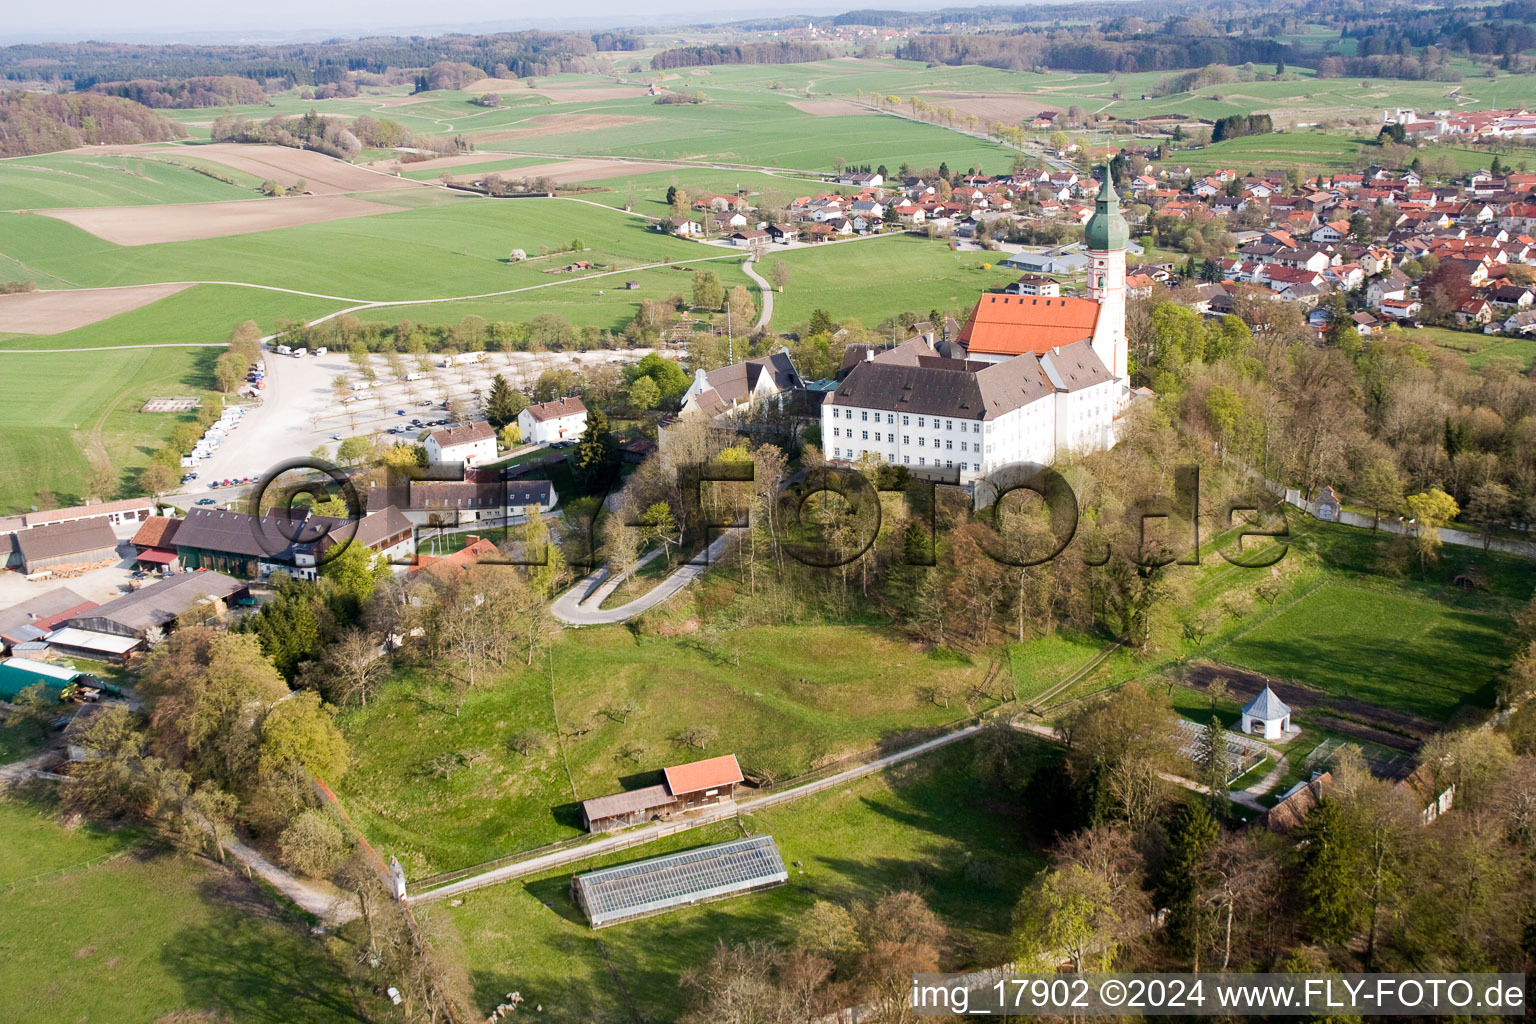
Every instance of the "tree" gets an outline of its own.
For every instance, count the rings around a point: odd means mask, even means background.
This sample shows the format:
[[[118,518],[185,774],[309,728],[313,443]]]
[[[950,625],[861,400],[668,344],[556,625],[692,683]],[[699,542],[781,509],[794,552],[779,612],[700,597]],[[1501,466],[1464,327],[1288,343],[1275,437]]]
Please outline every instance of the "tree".
[[[1207,860],[1218,839],[1219,827],[1202,802],[1192,800],[1179,804],[1168,827],[1168,847],[1156,892],[1157,903],[1167,911],[1166,930],[1170,947],[1178,954],[1192,959],[1194,970],[1198,971],[1200,954],[1209,942],[1211,923],[1208,909],[1201,899],[1211,880]]]
[[[812,313],[808,322],[807,335],[830,335],[836,332],[838,326],[828,311],[817,307]]]
[[[324,809],[312,808],[302,812],[278,837],[278,846],[284,864],[304,875],[319,879],[327,878],[338,869],[351,852],[351,845],[334,815]]]
[[[486,417],[489,423],[498,430],[507,424],[515,422],[519,414],[528,404],[526,397],[512,389],[502,374],[497,373],[492,379],[485,405]]]
[[[1224,815],[1227,809],[1228,776],[1230,768],[1225,731],[1214,714],[1201,732],[1198,747],[1201,780],[1209,790],[1217,812]]]
[[[656,502],[647,508],[641,518],[645,539],[649,542],[659,541],[664,547],[664,559],[669,557],[668,548],[677,528],[671,508],[666,502]]]
[[[1439,488],[1432,488],[1427,491],[1408,496],[1405,500],[1406,510],[1413,519],[1412,532],[1419,557],[1422,577],[1427,573],[1427,566],[1429,562],[1438,560],[1441,541],[1439,529],[1458,516],[1460,509],[1454,498]]]
[[[1505,484],[1495,481],[1491,481],[1471,488],[1465,516],[1481,528],[1484,552],[1489,549],[1494,532],[1504,523],[1515,506],[1514,493]]]
[[[1362,471],[1356,487],[1357,497],[1373,510],[1373,531],[1377,528],[1383,512],[1391,513],[1402,507],[1404,495],[1401,479],[1394,461],[1387,458],[1379,458],[1370,463]]]
[[[782,260],[775,260],[769,270],[770,280],[778,292],[783,293],[791,278],[791,268]]]
[[[728,321],[733,333],[743,335],[751,331],[755,323],[757,315],[757,306],[745,285],[737,285],[730,291],[728,305]]]
[[[600,408],[589,413],[583,435],[579,442],[572,466],[573,472],[578,488],[585,494],[594,493],[609,481],[618,464],[618,446],[610,428],[607,416]]]
[[[1300,831],[1296,852],[1296,873],[1304,923],[1310,935],[1323,942],[1336,945],[1346,943],[1358,930],[1359,908],[1352,897],[1354,880],[1362,865],[1359,851],[1336,801],[1325,795],[1310,811]]]
[[[320,577],[333,585],[336,600],[332,609],[345,621],[353,620],[365,605],[380,581],[388,577],[391,571],[387,559],[356,542],[347,542],[338,553],[320,565]]]
[[[641,376],[631,384],[628,394],[629,403],[634,408],[642,411],[654,408],[660,400],[660,390],[655,381],[650,376]]]
[[[368,459],[374,449],[369,437],[356,436],[343,439],[337,446],[336,457],[343,464],[350,467],[358,466]]]
[[[233,835],[233,822],[238,809],[238,798],[211,783],[206,783],[192,792],[185,805],[185,816],[206,838],[207,843],[218,856],[221,863],[225,861],[224,842]]]
[[[331,708],[323,704],[319,695],[313,691],[297,691],[292,696],[277,703],[267,715],[261,727],[261,761],[264,769],[300,769],[309,777],[318,777],[334,782],[344,774],[348,766],[349,756],[345,740],[334,723]]]
[[[716,272],[710,268],[695,271],[692,293],[692,303],[695,307],[714,310],[720,308],[725,298],[725,290]]]
[[[44,683],[36,683],[23,688],[12,700],[15,719],[31,724],[40,739],[49,735],[53,721],[59,716],[59,700],[49,692]]]
[[[520,426],[515,422],[510,422],[503,426],[498,433],[498,443],[502,449],[512,449],[522,444],[522,438]]]
[[[357,628],[348,628],[340,633],[336,639],[324,646],[316,675],[322,690],[333,704],[344,705],[355,701],[365,708],[370,694],[388,674],[389,665],[379,637]]]
[[[153,460],[137,473],[136,482],[138,490],[148,493],[158,502],[161,496],[177,484],[178,480],[174,469],[161,460]]]

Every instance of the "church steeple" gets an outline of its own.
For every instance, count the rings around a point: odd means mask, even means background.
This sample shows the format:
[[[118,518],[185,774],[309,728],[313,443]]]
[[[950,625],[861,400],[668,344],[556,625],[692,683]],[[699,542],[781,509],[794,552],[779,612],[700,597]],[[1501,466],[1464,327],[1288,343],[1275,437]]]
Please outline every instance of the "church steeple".
[[[1118,195],[1114,189],[1110,164],[1106,162],[1103,181],[1095,203],[1095,211],[1085,227],[1085,238],[1089,251],[1108,251],[1125,250],[1129,237],[1128,227],[1120,212]]]

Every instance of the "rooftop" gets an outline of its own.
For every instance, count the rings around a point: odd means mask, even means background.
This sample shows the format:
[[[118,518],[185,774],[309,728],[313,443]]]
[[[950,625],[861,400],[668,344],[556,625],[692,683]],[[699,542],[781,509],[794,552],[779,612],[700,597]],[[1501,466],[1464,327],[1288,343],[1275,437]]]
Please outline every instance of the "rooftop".
[[[667,787],[674,796],[739,783],[744,779],[734,754],[727,754],[678,766],[668,767],[663,772]]]
[[[1038,297],[991,294],[982,295],[958,339],[973,352],[1015,356],[1028,352],[1041,354],[1056,346],[1069,344],[1092,336],[1099,312],[1099,304],[1085,298],[1065,297]]]

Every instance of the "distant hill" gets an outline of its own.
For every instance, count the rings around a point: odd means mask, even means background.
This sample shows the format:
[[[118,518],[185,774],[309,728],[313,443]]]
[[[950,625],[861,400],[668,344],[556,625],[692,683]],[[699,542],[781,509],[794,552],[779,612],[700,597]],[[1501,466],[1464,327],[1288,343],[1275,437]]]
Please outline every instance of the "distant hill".
[[[26,156],[98,144],[125,144],[173,140],[186,137],[185,130],[161,114],[128,99],[91,93],[53,94],[18,91],[0,93],[0,157]]]

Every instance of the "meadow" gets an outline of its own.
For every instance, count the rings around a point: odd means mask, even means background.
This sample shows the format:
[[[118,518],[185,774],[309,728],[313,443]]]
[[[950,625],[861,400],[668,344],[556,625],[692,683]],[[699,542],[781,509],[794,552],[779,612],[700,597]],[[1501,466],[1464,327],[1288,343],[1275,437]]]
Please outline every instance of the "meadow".
[[[14,512],[26,509],[40,490],[50,490],[64,506],[85,499],[79,491],[91,465],[88,453],[105,456],[127,484],[133,473],[148,462],[149,455],[161,446],[175,424],[188,415],[139,413],[143,400],[154,395],[211,395],[213,362],[219,349],[166,348],[70,353],[0,353],[0,427],[8,441],[9,455],[0,474],[0,510]]]
[[[446,946],[453,961],[475,965],[460,982],[479,1008],[514,989],[543,1006],[543,1018],[574,1022],[674,1019],[679,1009],[678,976],[704,962],[717,942],[793,942],[796,922],[819,898],[845,904],[900,889],[916,890],[953,930],[942,962],[946,970],[988,965],[1007,959],[1010,916],[1025,886],[1044,861],[1025,828],[1030,810],[996,794],[982,794],[972,780],[968,743],[949,752],[798,801],[662,841],[550,875],[524,879],[467,894],[460,908],[431,907],[429,914],[446,916],[453,929]],[[791,880],[782,887],[591,932],[569,897],[570,873],[747,835],[771,834],[789,871]]]
[[[917,235],[902,233],[869,239],[825,244],[764,255],[759,273],[765,274],[774,261],[782,260],[792,272],[784,293],[775,295],[773,329],[786,332],[807,321],[814,308],[825,308],[838,320],[854,318],[870,328],[888,317],[910,309],[925,318],[932,308],[952,313],[964,322],[981,293],[1016,281],[1020,272],[999,267],[996,262],[1007,254],[950,250],[945,244]]]
[[[884,630],[849,628],[763,628],[670,638],[635,635],[619,626],[562,634],[549,661],[526,670],[512,664],[466,692],[418,675],[399,679],[370,707],[345,712],[342,721],[355,761],[338,792],[373,843],[399,857],[411,878],[453,869],[581,834],[579,800],[649,783],[660,767],[733,752],[749,775],[782,779],[802,774],[825,763],[968,715],[961,701],[948,708],[919,699],[919,683],[943,684],[962,694],[986,675],[987,660],[910,651],[904,641]],[[511,738],[530,730],[539,734],[543,747],[525,756],[510,748]],[[688,728],[705,724],[715,733],[703,746],[685,741]],[[436,760],[442,753],[461,754],[464,763],[443,774]]]
[[[0,806],[0,949],[6,950],[7,969],[0,978],[0,1002],[12,1024],[52,1024],[62,1019],[86,1022],[238,1019],[256,1024],[334,1024],[364,1021],[372,1016],[328,948],[306,937],[303,923],[266,901],[252,883],[212,864],[154,848],[133,832],[61,827],[47,808],[10,798]]]
[[[127,206],[207,202],[257,198],[259,180],[231,169],[168,152],[165,157],[126,157],[89,154],[61,154],[0,160],[0,197],[6,209],[19,210],[70,207]],[[239,183],[232,184],[201,172],[199,166]]]

